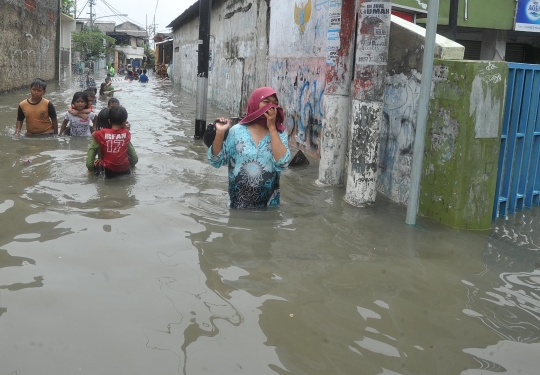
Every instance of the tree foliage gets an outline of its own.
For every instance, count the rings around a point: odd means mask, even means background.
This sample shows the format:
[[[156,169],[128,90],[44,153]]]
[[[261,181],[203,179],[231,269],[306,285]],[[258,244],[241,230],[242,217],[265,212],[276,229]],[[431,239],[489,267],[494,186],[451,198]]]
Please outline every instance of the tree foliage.
[[[85,61],[98,59],[103,57],[114,48],[115,43],[115,39],[105,34],[95,27],[93,30],[85,26],[81,32],[72,32],[72,50],[81,53],[81,58]]]
[[[61,11],[66,14],[70,15],[73,14],[74,8],[74,1],[72,0],[62,0],[61,7]]]
[[[146,58],[148,68],[149,67],[154,67],[156,62],[155,55],[154,51],[150,49],[149,45],[145,43],[144,47],[144,51]]]

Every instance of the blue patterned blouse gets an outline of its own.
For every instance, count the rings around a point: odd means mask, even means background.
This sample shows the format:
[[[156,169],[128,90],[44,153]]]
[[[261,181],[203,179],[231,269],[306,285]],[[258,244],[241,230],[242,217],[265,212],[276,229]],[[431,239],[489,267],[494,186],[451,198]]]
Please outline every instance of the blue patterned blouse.
[[[288,136],[286,131],[279,133],[280,138],[286,149],[286,154],[277,162],[273,157],[269,133],[256,146],[246,125],[237,124],[230,129],[221,151],[218,155],[212,155],[212,145],[208,151],[208,159],[210,164],[217,168],[228,164],[229,176],[229,192],[232,208],[257,208],[278,205],[280,201],[279,183],[281,170],[287,166],[290,158],[290,152],[288,146]]]

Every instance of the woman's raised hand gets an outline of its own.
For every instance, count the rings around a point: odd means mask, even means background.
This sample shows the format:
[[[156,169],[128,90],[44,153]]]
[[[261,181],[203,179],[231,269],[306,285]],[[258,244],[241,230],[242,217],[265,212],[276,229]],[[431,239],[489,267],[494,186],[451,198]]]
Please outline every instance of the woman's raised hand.
[[[269,129],[275,129],[276,127],[277,109],[274,107],[272,107],[268,109],[264,114],[267,119],[267,125]]]
[[[231,123],[229,119],[225,118],[217,118],[215,124],[216,128],[216,132],[224,132],[230,128],[231,127]]]

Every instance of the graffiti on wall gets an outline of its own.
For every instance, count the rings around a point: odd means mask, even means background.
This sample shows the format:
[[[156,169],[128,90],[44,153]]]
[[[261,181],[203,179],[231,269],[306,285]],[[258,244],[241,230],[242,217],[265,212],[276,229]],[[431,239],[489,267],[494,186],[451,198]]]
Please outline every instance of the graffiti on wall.
[[[323,100],[325,85],[325,59],[323,57],[316,59],[271,59],[269,66],[269,85],[275,88],[278,93],[280,102],[285,111],[285,120],[290,142],[309,153],[318,156],[323,114]]]
[[[272,2],[270,21],[269,55],[267,75],[267,84],[276,90],[286,115],[285,121],[289,135],[289,140],[291,144],[319,158],[323,113],[323,99],[325,90],[328,20],[328,11],[331,3],[337,0],[277,0]],[[287,35],[287,42],[282,38]]]
[[[377,183],[377,189],[396,202],[406,203],[408,199],[416,123],[418,102],[420,93],[420,86],[421,74],[413,69],[409,77],[403,74],[388,76],[386,80],[385,99],[383,113],[383,120],[381,128],[379,169],[380,171]]]
[[[323,56],[326,52],[326,43],[328,24],[328,13],[329,1],[301,0],[290,1],[280,0],[272,1],[270,24],[269,55],[272,57],[314,57]]]
[[[294,18],[295,22],[299,27],[301,33],[305,32],[305,26],[309,21],[311,17],[312,6],[311,1],[312,0],[308,0],[306,4],[298,6],[295,2],[294,13]]]

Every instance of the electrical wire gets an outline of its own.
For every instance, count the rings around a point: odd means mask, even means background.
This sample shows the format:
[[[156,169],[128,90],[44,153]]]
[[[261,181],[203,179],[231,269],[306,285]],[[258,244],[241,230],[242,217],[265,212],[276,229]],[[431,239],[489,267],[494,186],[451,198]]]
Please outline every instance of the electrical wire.
[[[99,18],[112,17],[116,17],[123,21],[122,18],[123,17],[116,14],[109,14],[111,15],[107,15],[96,17],[96,19]],[[106,14],[108,10],[104,10],[100,7],[96,5],[95,8],[100,11],[99,12],[101,14]],[[96,15],[98,12],[95,12]]]
[[[88,0],[87,0],[85,4],[82,8],[78,15],[76,15],[76,18],[79,18],[82,13],[87,5],[88,5]]]
[[[155,21],[156,12],[157,14],[157,9],[159,1],[160,0],[156,0],[156,5],[154,15],[154,19]]]
[[[122,19],[124,19],[144,29],[146,28],[141,24],[129,18],[130,17],[118,16]],[[103,4],[107,6],[113,13],[119,14],[120,12],[107,2],[108,1],[102,0]]]

